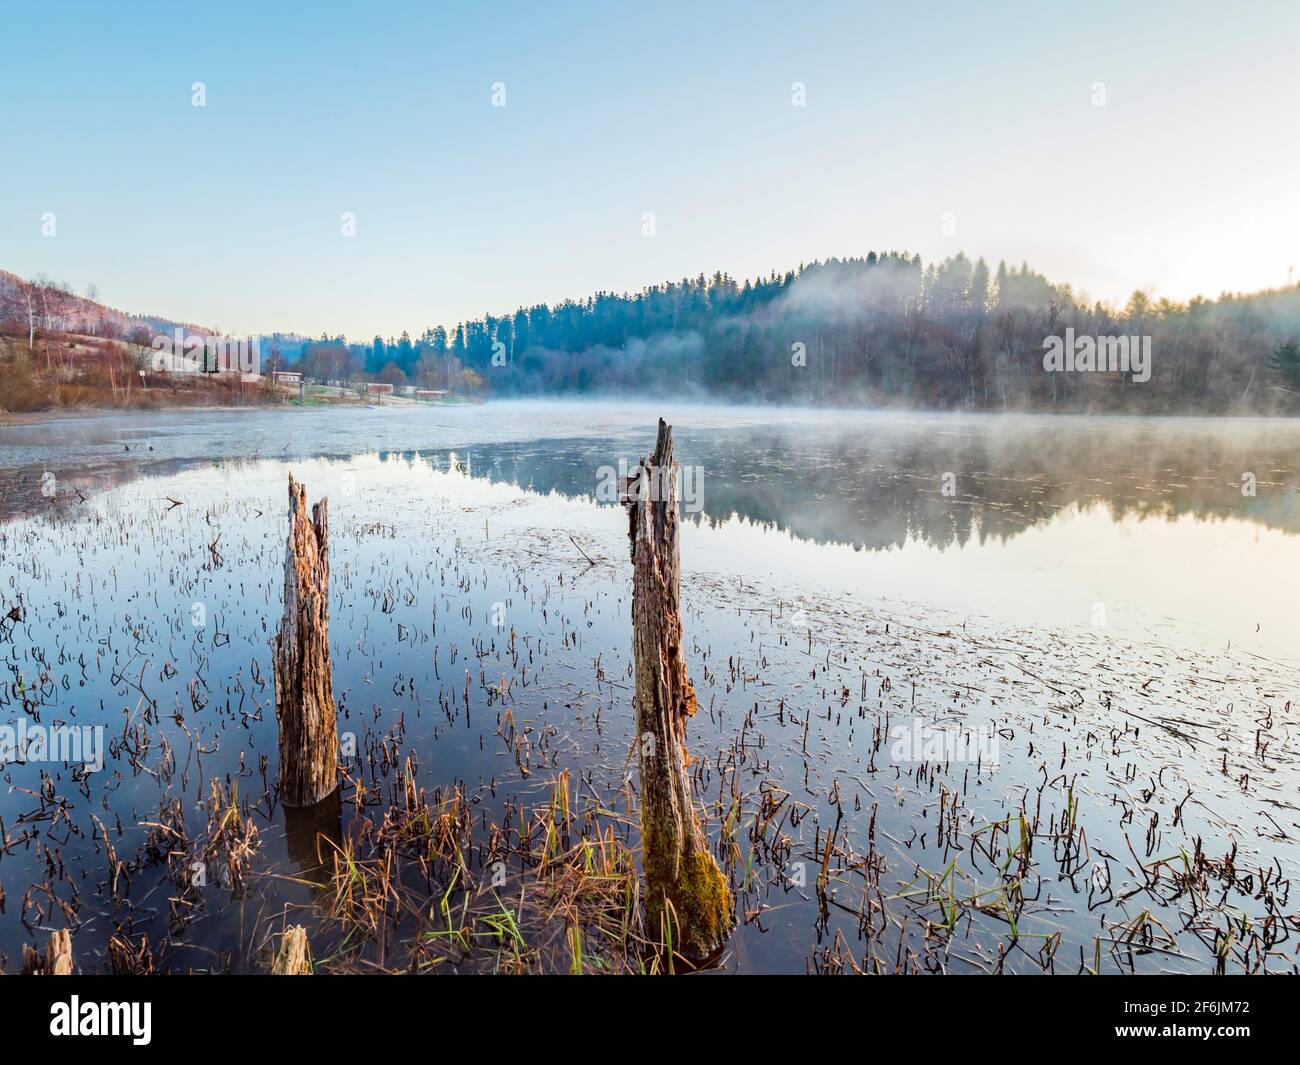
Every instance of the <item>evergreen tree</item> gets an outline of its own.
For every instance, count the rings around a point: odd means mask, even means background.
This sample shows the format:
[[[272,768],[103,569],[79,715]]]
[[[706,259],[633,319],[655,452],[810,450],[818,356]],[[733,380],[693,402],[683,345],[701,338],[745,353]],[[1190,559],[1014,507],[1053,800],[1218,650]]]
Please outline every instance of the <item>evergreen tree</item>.
[[[386,364],[389,360],[388,354],[383,338],[377,335],[374,339],[372,345],[367,354],[365,362],[365,368],[368,373],[377,374]]]
[[[1278,347],[1270,356],[1268,360],[1268,368],[1279,375],[1288,385],[1293,390],[1300,391],[1300,343],[1293,339]]]

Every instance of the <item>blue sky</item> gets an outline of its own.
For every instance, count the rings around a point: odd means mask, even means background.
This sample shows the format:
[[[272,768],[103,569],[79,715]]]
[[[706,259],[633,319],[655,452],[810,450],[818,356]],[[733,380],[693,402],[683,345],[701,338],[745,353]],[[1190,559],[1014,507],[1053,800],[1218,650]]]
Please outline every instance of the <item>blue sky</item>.
[[[1176,298],[1281,285],[1300,258],[1300,148],[1292,120],[1300,86],[1300,5],[1198,3],[897,3],[67,4],[11,6],[0,23],[0,90],[7,136],[0,157],[0,267],[27,276],[43,273],[128,311],[158,313],[234,332],[289,330],[364,339],[601,290],[621,291],[718,268],[744,278],[825,256],[904,248],[931,260],[958,252],[1029,264],[1096,297],[1122,301],[1137,286]],[[193,82],[206,83],[207,107],[191,106]],[[806,84],[806,107],[791,106],[792,83]],[[341,236],[342,213],[355,213],[357,236]],[[506,84],[506,107],[492,107],[492,83]],[[41,235],[43,213],[55,213],[56,235]],[[655,236],[642,236],[643,213],[654,212]],[[1105,107],[1093,106],[1096,82],[1105,83]]]

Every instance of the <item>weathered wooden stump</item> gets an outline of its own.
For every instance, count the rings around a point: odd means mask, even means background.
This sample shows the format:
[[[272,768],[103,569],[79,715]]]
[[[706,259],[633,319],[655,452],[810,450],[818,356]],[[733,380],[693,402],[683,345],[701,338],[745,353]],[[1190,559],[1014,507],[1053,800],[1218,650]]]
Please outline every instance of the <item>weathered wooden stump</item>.
[[[282,938],[278,952],[273,962],[272,975],[312,975],[312,967],[306,930],[304,926],[296,925],[287,929]]]
[[[23,963],[21,971],[23,975],[71,975],[73,969],[70,932],[65,929],[53,931],[48,944],[43,953],[24,944],[23,951]]]
[[[656,933],[670,920],[674,947],[687,957],[702,958],[719,945],[734,922],[734,903],[728,883],[711,852],[693,803],[685,736],[687,719],[696,712],[697,702],[682,648],[677,467],[674,459],[671,427],[660,419],[655,453],[639,465],[624,487],[634,571],[632,613],[636,686],[635,699],[641,791],[640,815],[648,916]]]
[[[285,562],[284,613],[280,628],[272,643],[277,720],[279,728],[279,783],[281,800],[288,806],[309,807],[328,797],[337,787],[338,750],[337,713],[333,696],[328,627],[329,576],[327,499],[313,505],[310,520],[307,515],[305,487],[289,476],[289,528]]]

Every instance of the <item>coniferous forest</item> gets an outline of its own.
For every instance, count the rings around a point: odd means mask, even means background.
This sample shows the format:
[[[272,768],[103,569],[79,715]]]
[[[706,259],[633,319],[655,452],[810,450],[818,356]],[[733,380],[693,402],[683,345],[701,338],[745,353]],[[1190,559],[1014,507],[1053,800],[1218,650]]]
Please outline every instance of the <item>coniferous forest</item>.
[[[310,376],[323,380],[355,376],[505,396],[568,394],[713,398],[766,403],[918,407],[928,409],[1175,413],[1266,413],[1295,411],[1300,396],[1300,287],[1177,303],[1136,292],[1123,308],[1095,302],[1027,267],[989,266],[962,255],[926,267],[916,255],[874,252],[862,258],[833,259],[742,283],[722,273],[648,287],[635,295],[606,293],[435,328],[359,345],[328,337],[302,345],[298,361]],[[1150,380],[1123,372],[1051,373],[1043,369],[1044,338],[1070,329],[1078,336],[1151,337]]]

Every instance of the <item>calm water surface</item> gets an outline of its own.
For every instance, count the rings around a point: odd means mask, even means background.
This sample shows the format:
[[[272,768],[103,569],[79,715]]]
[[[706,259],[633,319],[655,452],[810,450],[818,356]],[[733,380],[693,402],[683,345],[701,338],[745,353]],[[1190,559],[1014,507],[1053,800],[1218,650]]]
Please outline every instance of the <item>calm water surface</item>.
[[[267,643],[280,615],[287,471],[331,501],[332,637],[341,730],[357,737],[356,776],[382,795],[397,773],[390,748],[414,756],[420,787],[463,786],[490,821],[515,801],[540,802],[556,773],[569,768],[588,800],[610,806],[627,787],[630,569],[622,510],[599,501],[607,472],[653,448],[655,418],[669,417],[693,493],[682,544],[689,663],[704,708],[690,728],[699,797],[739,893],[744,921],[718,963],[723,970],[883,969],[1032,971],[1213,969],[1228,940],[1226,970],[1294,966],[1297,754],[1300,427],[1289,422],[971,417],[589,404],[501,405],[96,417],[0,429],[0,591],[20,615],[3,628],[5,722],[103,724],[114,741],[103,771],[86,775],[63,763],[12,761],[3,768],[0,945],[7,969],[51,927],[74,926],[79,966],[106,969],[112,934],[146,935],[164,969],[256,969],[273,922],[315,911],[303,879],[312,849],[274,801],[275,728]],[[192,833],[203,829],[211,779],[234,784],[262,827],[255,891],[203,886],[194,915],[178,928],[166,869],[148,860],[146,837],[163,801],[179,798]],[[964,762],[942,746],[901,748],[898,736],[985,730],[998,737],[996,758]],[[504,709],[530,736],[527,775],[501,733]],[[763,802],[781,793],[787,814],[769,839],[754,836]],[[1035,826],[1009,886],[1021,815]],[[814,897],[829,833],[829,905]],[[106,888],[110,844],[131,883]],[[345,798],[342,832],[361,815]]]

